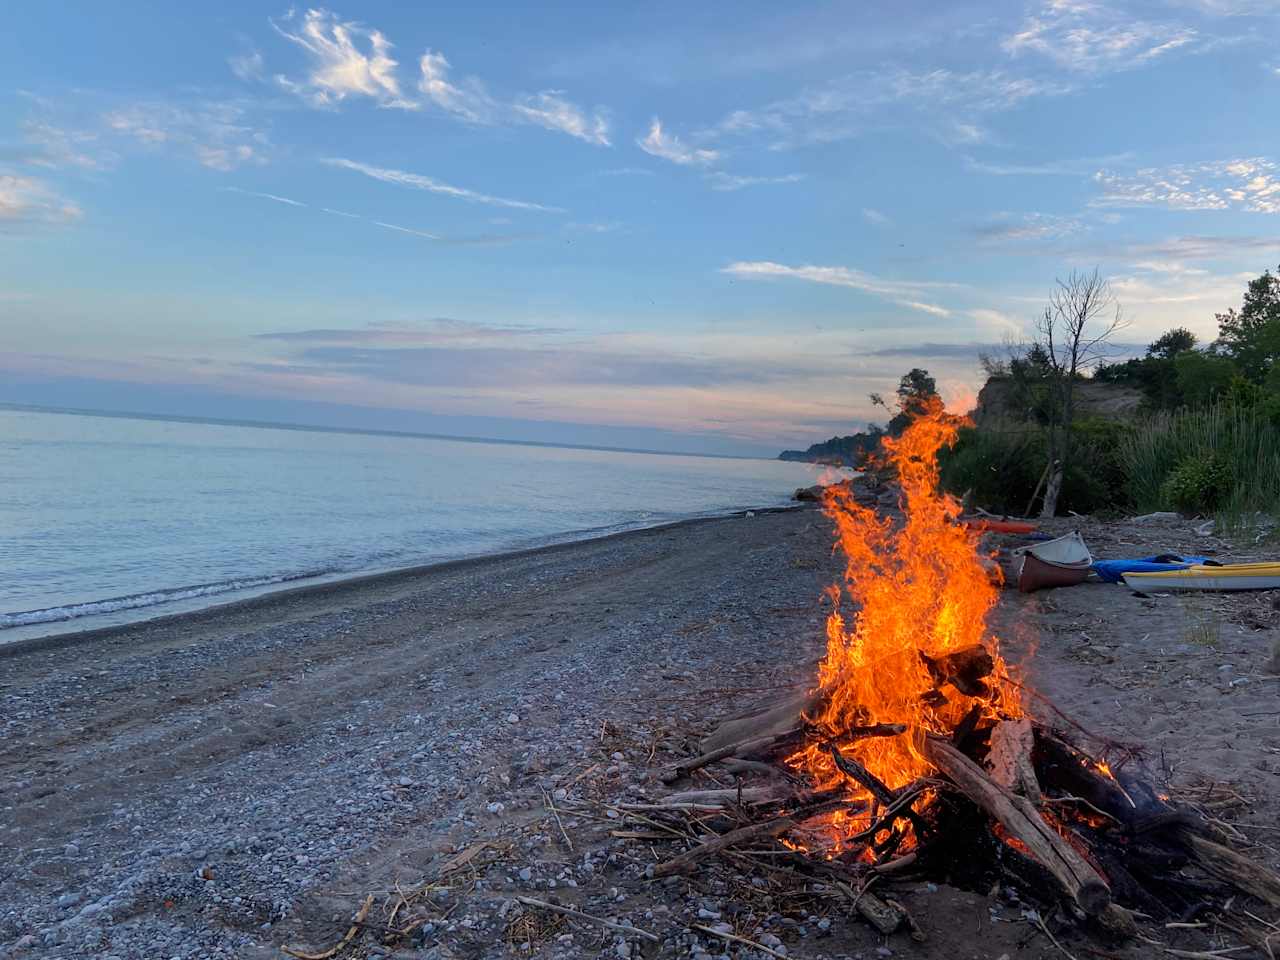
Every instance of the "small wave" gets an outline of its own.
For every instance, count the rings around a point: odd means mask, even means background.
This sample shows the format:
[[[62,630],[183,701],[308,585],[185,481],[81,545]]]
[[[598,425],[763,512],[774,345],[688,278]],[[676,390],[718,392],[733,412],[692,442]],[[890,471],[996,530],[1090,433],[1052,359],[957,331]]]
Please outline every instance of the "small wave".
[[[149,607],[167,603],[322,576],[336,571],[330,570],[319,570],[307,572],[244,578],[150,592],[49,608],[0,614],[0,630],[28,625],[66,621],[90,616]]]

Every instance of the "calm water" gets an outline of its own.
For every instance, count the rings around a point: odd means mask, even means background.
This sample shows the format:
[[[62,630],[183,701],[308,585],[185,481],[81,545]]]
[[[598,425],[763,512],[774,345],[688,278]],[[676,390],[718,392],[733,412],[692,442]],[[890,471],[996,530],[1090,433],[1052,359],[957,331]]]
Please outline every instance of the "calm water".
[[[0,642],[133,620],[214,603],[287,582],[405,566],[759,506],[780,505],[796,486],[813,481],[805,465],[759,460],[732,460],[96,417],[0,409]]]

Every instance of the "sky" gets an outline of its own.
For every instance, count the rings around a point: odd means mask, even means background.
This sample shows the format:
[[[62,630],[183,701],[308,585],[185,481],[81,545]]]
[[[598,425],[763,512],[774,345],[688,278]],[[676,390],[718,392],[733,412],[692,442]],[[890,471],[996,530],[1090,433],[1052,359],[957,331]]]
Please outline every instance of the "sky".
[[[926,366],[953,407],[970,405],[981,382],[977,354],[1025,336],[1059,276],[1096,267],[1111,280],[1128,322],[1119,349],[1136,349],[1175,325],[1212,340],[1215,313],[1240,302],[1246,281],[1280,261],[1280,0],[840,4],[356,4],[314,9],[228,0],[214,5],[45,1],[12,9],[0,34],[0,401],[766,456],[861,428],[877,415],[866,395],[891,390],[906,368]]]

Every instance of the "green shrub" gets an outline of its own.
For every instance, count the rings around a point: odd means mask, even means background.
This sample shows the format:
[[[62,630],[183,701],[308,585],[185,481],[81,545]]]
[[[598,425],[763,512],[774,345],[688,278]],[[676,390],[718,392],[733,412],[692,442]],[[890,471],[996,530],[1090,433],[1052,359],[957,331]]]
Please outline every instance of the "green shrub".
[[[1232,483],[1229,469],[1221,457],[1215,454],[1207,457],[1193,455],[1182,460],[1165,480],[1161,487],[1161,496],[1164,502],[1185,513],[1200,513],[1210,511],[1219,505],[1230,495]]]
[[[940,459],[941,477],[944,488],[959,496],[969,492],[973,503],[997,513],[1020,514],[1035,489],[1043,464],[1043,445],[1036,430],[1020,433],[993,432],[969,428],[961,430],[955,447],[941,452]]]
[[[1127,476],[1127,491],[1135,507],[1142,512],[1175,509],[1212,509],[1224,528],[1236,527],[1259,512],[1280,516],[1280,422],[1274,420],[1266,402],[1250,408],[1224,403],[1207,408],[1158,414],[1141,422],[1120,444],[1119,456]],[[1214,502],[1188,507],[1174,497],[1197,497],[1197,491],[1213,492]]]
[[[1031,502],[1047,462],[1047,445],[1043,431],[1033,426],[1019,432],[1001,432],[967,429],[961,431],[956,446],[939,456],[943,487],[958,496],[969,491],[972,503],[994,512],[1022,516]],[[1120,455],[1121,442],[1128,428],[1123,424],[1098,417],[1078,421],[1073,428],[1073,451],[1059,500],[1059,510],[1091,513],[1127,505],[1126,477]]]

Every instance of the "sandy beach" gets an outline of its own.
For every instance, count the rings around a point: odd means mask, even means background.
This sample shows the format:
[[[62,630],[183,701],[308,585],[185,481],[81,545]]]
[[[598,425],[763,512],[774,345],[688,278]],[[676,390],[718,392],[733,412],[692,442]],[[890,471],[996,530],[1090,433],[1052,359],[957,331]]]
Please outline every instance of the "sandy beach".
[[[645,844],[609,835],[614,823],[594,803],[659,795],[651,770],[688,749],[716,720],[809,684],[823,647],[821,590],[837,575],[829,522],[814,508],[679,524],[596,540],[293,591],[151,623],[0,649],[0,955],[19,957],[280,957],[283,944],[320,953],[340,941],[362,900],[437,878],[429,898],[438,917],[396,951],[364,936],[347,956],[470,957],[720,956],[729,944],[693,929],[712,916],[734,916],[734,893],[717,881],[644,879],[654,855]],[[1265,597],[1137,598],[1123,586],[1087,585],[1027,596],[1005,589],[995,621],[1011,659],[1024,665],[1029,682],[1086,728],[1144,747],[1151,773],[1188,795],[1208,799],[1272,868],[1280,864],[1280,681],[1263,670],[1280,620]],[[924,928],[925,942],[883,937],[849,917],[761,916],[743,925],[792,958],[1061,956],[1007,897],[916,882],[897,892]],[[1079,527],[1100,556],[1195,548],[1249,559],[1246,547],[1195,535],[1189,522],[1159,526],[1058,520],[1051,529]],[[659,944],[590,926],[549,928],[522,949],[511,928],[511,904],[517,895],[556,899],[656,934]],[[1186,930],[1169,943],[1202,949],[1198,931]],[[1158,954],[1147,946],[1122,955]]]

